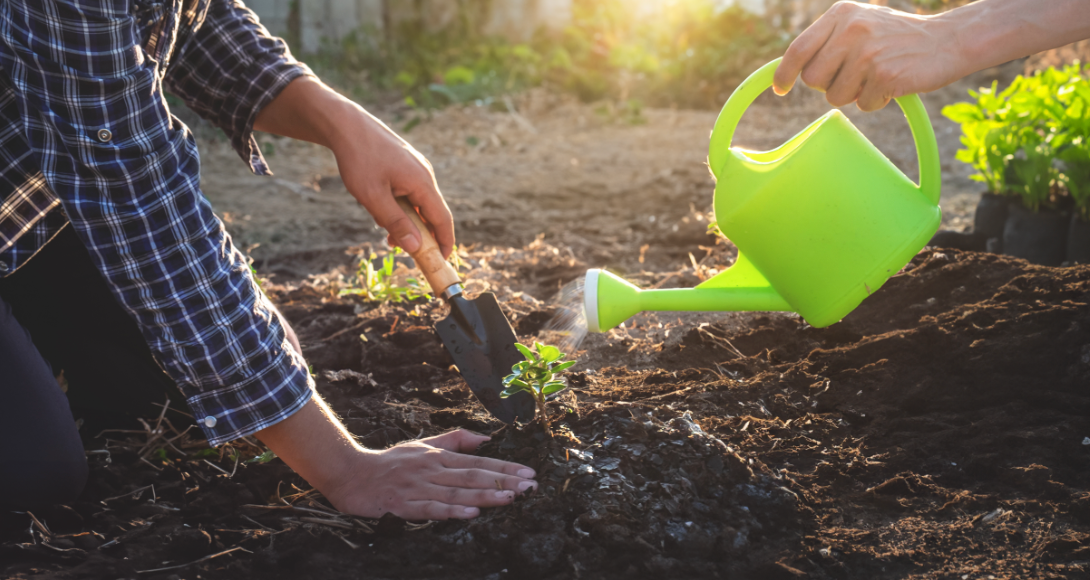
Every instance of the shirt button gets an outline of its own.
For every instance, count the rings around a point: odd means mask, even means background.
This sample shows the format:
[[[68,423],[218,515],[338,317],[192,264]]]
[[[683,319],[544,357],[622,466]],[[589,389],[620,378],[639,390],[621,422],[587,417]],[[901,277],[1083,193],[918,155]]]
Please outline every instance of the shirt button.
[[[217,423],[217,419],[213,416],[207,416],[203,421],[204,425],[209,428],[214,428]]]
[[[112,138],[112,133],[110,130],[103,128],[98,131],[97,134],[99,141],[104,143],[109,142]]]

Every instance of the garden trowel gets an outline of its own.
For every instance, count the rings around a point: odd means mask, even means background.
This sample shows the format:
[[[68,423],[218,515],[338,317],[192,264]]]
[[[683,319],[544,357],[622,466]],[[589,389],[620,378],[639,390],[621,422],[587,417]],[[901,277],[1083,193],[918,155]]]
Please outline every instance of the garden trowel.
[[[511,373],[513,365],[524,359],[515,346],[517,340],[514,330],[500,308],[494,294],[485,291],[472,300],[466,298],[459,274],[443,257],[436,241],[415,210],[404,197],[398,197],[398,203],[420,232],[422,244],[412,256],[435,294],[442,297],[450,306],[450,314],[435,324],[435,328],[468,386],[487,410],[498,419],[509,424],[516,420],[529,421],[534,418],[535,402],[528,393],[523,392],[501,399],[500,394],[505,388],[501,380]]]

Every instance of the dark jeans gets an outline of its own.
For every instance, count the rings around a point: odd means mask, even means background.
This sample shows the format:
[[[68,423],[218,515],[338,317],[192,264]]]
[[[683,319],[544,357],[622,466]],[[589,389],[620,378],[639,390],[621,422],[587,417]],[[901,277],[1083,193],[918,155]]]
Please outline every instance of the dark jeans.
[[[93,438],[102,428],[138,428],[137,417],[156,417],[168,393],[178,400],[177,389],[155,362],[135,323],[116,301],[71,227],[67,227],[19,270],[0,281],[0,442],[0,508],[24,510],[45,504],[70,502],[81,492],[88,474],[81,439],[73,417],[84,420],[83,434]],[[54,376],[63,372],[68,386],[67,398]],[[175,409],[185,409],[180,401],[170,406]]]

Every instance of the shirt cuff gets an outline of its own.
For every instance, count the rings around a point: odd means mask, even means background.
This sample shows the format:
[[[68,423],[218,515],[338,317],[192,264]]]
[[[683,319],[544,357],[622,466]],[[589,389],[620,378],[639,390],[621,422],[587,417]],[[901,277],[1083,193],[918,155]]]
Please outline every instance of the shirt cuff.
[[[203,430],[210,446],[215,447],[239,438],[254,434],[287,418],[305,406],[316,394],[314,383],[306,369],[302,368],[285,352],[282,364],[273,365],[263,374],[243,383],[199,394],[189,398],[187,402],[197,423]]]
[[[256,175],[273,175],[253,134],[256,119],[262,109],[282,92],[286,86],[299,77],[307,76],[317,78],[313,72],[306,64],[296,61],[280,61],[258,68],[259,72],[255,78],[249,80],[250,87],[262,87],[263,89],[253,102],[249,115],[236,117],[236,125],[231,135],[232,146]]]

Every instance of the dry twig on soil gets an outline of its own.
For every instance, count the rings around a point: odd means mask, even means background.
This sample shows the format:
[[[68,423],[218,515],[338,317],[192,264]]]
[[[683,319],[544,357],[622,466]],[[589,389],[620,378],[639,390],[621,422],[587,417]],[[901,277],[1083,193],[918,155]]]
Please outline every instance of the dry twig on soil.
[[[247,553],[253,553],[237,545],[236,547],[203,557],[197,560],[184,564],[160,568],[148,570],[142,570],[135,572],[138,574],[146,574],[162,572],[173,570],[181,569],[238,551],[243,551]]]

